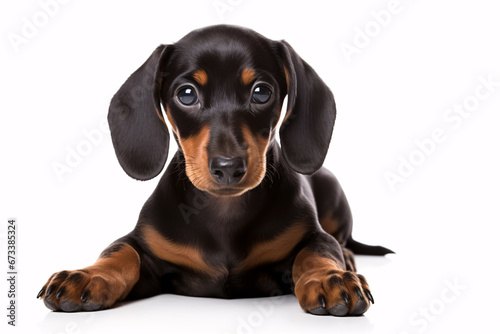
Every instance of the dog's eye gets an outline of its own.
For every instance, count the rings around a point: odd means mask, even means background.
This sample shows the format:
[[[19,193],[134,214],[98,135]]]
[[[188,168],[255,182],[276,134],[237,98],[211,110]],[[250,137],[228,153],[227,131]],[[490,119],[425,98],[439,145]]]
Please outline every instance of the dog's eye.
[[[272,94],[271,90],[267,87],[265,86],[256,86],[253,92],[252,98],[252,102],[260,104],[264,104],[264,103],[268,102]]]
[[[193,87],[189,86],[183,88],[178,92],[177,96],[180,102],[186,106],[190,106],[196,104],[198,101],[198,97],[196,91]]]

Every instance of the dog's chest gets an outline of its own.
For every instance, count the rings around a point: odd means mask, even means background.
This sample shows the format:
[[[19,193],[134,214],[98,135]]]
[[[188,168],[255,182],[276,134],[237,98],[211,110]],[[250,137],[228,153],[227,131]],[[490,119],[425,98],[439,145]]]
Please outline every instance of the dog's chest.
[[[291,270],[285,270],[281,271],[269,270],[269,266],[255,268],[243,272],[239,272],[228,268],[220,268],[219,276],[209,276],[205,274],[184,271],[176,273],[176,275],[172,277],[171,284],[167,291],[178,294],[197,296],[215,297],[222,298],[235,298],[282,295],[291,293]]]
[[[276,238],[263,242],[254,242],[259,239],[252,235],[248,239],[240,235],[234,235],[223,238],[217,237],[203,246],[201,256],[204,262],[198,264],[190,270],[176,270],[172,280],[172,292],[187,295],[227,298],[280,295],[290,293],[291,279],[291,269],[293,261],[292,250],[302,232],[293,231],[280,234],[280,238]]]

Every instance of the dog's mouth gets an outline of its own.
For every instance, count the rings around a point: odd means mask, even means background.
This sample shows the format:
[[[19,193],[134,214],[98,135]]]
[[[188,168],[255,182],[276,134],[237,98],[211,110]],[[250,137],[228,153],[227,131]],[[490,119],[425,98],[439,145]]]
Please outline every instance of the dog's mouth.
[[[224,188],[212,189],[207,190],[208,192],[217,197],[234,197],[242,195],[244,193],[250,189],[243,188],[227,187],[222,187]]]
[[[232,184],[226,184],[219,179],[218,176],[210,172],[208,168],[202,168],[196,165],[194,161],[186,165],[186,173],[192,184],[201,191],[205,191],[215,197],[233,197],[240,196],[258,186],[265,176],[265,158],[260,161],[255,163],[250,162],[251,169],[247,170],[241,180]]]
[[[209,168],[199,166],[196,159],[188,156],[186,159],[186,174],[193,185],[199,190],[207,192],[213,196],[218,197],[234,197],[242,195],[260,184],[265,175],[265,158],[255,163],[250,162],[251,169],[247,170],[244,176],[238,182],[233,180],[234,184],[224,184],[225,180],[218,180],[218,175],[210,172]]]

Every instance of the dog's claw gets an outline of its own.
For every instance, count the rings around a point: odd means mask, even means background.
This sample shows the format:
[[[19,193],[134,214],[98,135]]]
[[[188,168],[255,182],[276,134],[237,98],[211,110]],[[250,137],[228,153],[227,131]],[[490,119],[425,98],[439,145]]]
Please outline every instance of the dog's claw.
[[[40,293],[38,293],[36,298],[38,299],[39,298],[43,295],[44,295],[46,288],[44,287],[38,292]]]
[[[81,299],[82,303],[85,303],[88,299],[90,295],[90,291],[88,290],[84,290],[80,298],[80,301]]]
[[[56,294],[56,298],[58,299],[62,297],[66,291],[66,288],[65,287],[61,287]]]
[[[46,290],[45,298],[46,296],[46,298],[49,297],[49,296],[52,292],[54,288],[54,286],[50,285],[52,286],[49,286]]]
[[[348,293],[346,291],[342,291],[342,298],[346,304],[347,305],[349,304],[350,300]]]
[[[326,300],[324,296],[322,295],[319,296],[319,301],[322,308],[325,308],[326,306]]]
[[[309,310],[310,313],[316,315],[324,315],[328,314],[328,311],[326,309],[326,300],[324,296],[320,294],[318,298],[318,303],[319,301],[320,306],[311,310]]]
[[[364,290],[365,293],[372,304],[374,304],[374,299],[370,291],[371,290]]]

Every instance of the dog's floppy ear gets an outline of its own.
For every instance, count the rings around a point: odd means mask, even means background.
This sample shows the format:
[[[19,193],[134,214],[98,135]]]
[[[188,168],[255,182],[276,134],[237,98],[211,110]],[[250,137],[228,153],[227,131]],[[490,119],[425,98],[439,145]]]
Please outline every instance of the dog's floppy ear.
[[[283,156],[287,163],[293,170],[302,174],[311,174],[318,170],[322,165],[326,156],[331,138],[336,115],[336,109],[333,94],[317,74],[293,49],[288,43],[281,41],[278,45],[278,52],[284,67],[288,89],[288,102],[287,111],[280,129],[280,137]]]
[[[158,175],[164,167],[168,155],[169,143],[169,132],[162,114],[159,98],[159,91],[163,76],[163,69],[174,46],[160,45],[151,55],[142,66],[133,73],[121,87],[111,100],[108,116],[113,145],[120,164],[128,175],[139,180],[148,180]]]

